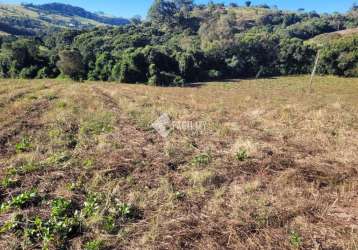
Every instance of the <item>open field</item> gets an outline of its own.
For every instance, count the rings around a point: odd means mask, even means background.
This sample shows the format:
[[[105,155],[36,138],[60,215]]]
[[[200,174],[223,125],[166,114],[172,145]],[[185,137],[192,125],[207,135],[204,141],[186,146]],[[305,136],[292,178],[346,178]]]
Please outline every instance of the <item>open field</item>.
[[[329,77],[316,77],[313,92],[308,91],[309,76],[240,81],[236,83],[220,83],[184,88],[162,88],[146,86],[96,82],[76,83],[58,80],[0,80],[0,227],[0,249],[35,249],[43,247],[69,249],[314,249],[358,249],[358,79]],[[163,137],[150,126],[165,112],[177,126],[167,137]]]

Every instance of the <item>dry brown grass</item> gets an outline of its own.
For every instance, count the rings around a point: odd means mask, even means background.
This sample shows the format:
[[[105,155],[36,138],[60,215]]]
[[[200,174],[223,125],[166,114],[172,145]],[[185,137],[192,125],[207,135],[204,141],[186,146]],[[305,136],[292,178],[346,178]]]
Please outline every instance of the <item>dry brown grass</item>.
[[[2,180],[8,175],[8,169],[18,169],[11,177],[18,182],[15,186],[1,188],[1,201],[5,202],[26,190],[36,188],[43,202],[0,213],[0,228],[14,213],[21,212],[29,221],[36,214],[45,219],[50,212],[49,201],[61,197],[72,201],[74,209],[83,210],[85,200],[94,192],[100,197],[97,211],[82,222],[81,230],[64,241],[65,248],[83,249],[86,242],[98,240],[111,249],[357,249],[358,245],[358,100],[358,79],[323,77],[315,79],[315,91],[309,94],[308,87],[309,77],[285,77],[261,80],[247,80],[234,83],[216,83],[190,88],[160,88],[138,85],[99,83],[71,83],[60,81],[1,81],[0,86],[0,176]],[[198,131],[173,130],[169,137],[163,138],[149,125],[165,112],[175,121],[205,122],[205,128]],[[119,230],[110,233],[103,226],[103,220],[112,208],[113,199],[132,206],[137,216],[120,222]],[[0,233],[0,249],[41,247],[42,241],[27,242],[25,236],[12,230]],[[16,151],[15,146],[25,137],[30,138],[31,146],[22,152]],[[22,168],[28,162],[42,166],[37,168]]]

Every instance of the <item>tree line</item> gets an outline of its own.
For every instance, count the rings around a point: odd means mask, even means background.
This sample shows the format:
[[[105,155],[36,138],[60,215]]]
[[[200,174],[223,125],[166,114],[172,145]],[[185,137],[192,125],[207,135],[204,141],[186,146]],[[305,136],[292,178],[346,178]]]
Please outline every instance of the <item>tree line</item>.
[[[196,5],[190,0],[155,0],[149,11],[147,20],[133,19],[130,24],[118,27],[99,27],[89,30],[72,30],[68,29],[32,37],[0,37],[0,78],[44,78],[67,77],[77,80],[119,81],[129,83],[146,83],[154,85],[181,85],[192,82],[247,77],[304,74],[310,73],[318,50],[321,50],[321,61],[318,71],[322,74],[334,74],[342,76],[358,76],[358,36],[354,34],[330,40],[323,46],[310,40],[320,34],[358,27],[358,9],[354,7],[346,14],[318,14],[314,12],[286,12],[265,5],[253,6],[249,0],[243,7],[234,3],[227,6],[210,2],[205,5]]]

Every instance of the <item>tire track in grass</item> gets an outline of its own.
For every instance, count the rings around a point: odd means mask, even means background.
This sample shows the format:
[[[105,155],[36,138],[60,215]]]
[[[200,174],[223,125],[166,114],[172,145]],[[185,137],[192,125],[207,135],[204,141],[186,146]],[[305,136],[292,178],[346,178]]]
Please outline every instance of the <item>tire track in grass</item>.
[[[120,172],[123,165],[128,163],[132,166],[128,171],[134,182],[130,184],[121,185],[116,191],[130,198],[131,194],[137,190],[143,190],[145,199],[145,207],[141,207],[144,215],[143,219],[132,225],[129,230],[136,233],[130,235],[121,242],[128,248],[142,248],[143,245],[135,243],[139,239],[153,230],[151,227],[152,222],[163,216],[162,214],[161,207],[168,202],[167,197],[174,195],[175,190],[187,190],[189,184],[185,181],[181,173],[173,170],[169,167],[170,158],[165,153],[165,141],[158,133],[146,131],[137,126],[133,120],[125,113],[121,107],[122,103],[118,103],[114,97],[109,92],[102,88],[96,86],[92,87],[95,96],[103,100],[104,104],[115,113],[118,120],[117,127],[119,136],[115,137],[126,146],[124,149],[112,152],[107,156],[102,156],[104,161],[111,158],[115,159],[117,163],[110,169],[113,173]],[[176,205],[175,210],[167,210],[168,214],[173,214],[163,220],[170,221],[180,219],[189,221],[193,218],[196,218],[192,230],[197,232],[200,229],[196,227],[201,207],[202,207],[206,200],[202,197],[198,199],[186,198]],[[199,234],[184,230],[182,240],[189,244]],[[165,237],[172,232],[166,230],[158,232],[158,237]],[[142,165],[136,165],[133,160],[144,162]],[[156,192],[161,194],[157,197],[155,196]],[[136,101],[131,98],[127,101]],[[167,186],[171,187],[166,191]],[[189,210],[191,214],[187,214]],[[148,198],[153,195],[153,198]],[[107,166],[110,164],[103,164]]]
[[[130,119],[121,109],[118,102],[109,94],[95,86],[92,89],[95,96],[102,100],[105,106],[111,109],[116,118],[116,126],[120,134],[116,139],[120,140],[121,144],[125,145],[126,151],[125,155],[121,152],[114,152],[112,156],[117,158],[119,153],[124,163],[125,162],[132,162],[135,160],[142,160],[146,162],[145,170],[143,169],[133,169],[135,175],[139,175],[143,177],[143,182],[150,186],[157,182],[156,178],[165,175],[168,169],[165,162],[167,161],[166,157],[162,150],[164,147],[163,139],[157,134],[144,131],[136,127]],[[149,170],[152,176],[149,180],[147,176],[145,176]],[[139,156],[139,159],[134,158]]]
[[[9,119],[6,123],[1,125],[0,132],[0,153],[1,159],[10,153],[9,144],[15,137],[22,133],[25,132],[35,131],[41,129],[44,125],[39,120],[42,114],[46,112],[51,106],[51,101],[46,98],[47,97],[42,97],[42,99],[34,101],[29,104],[25,110],[16,115],[11,119]],[[61,92],[62,88],[58,90],[55,92],[57,93]],[[40,89],[37,91],[41,91],[44,89]]]

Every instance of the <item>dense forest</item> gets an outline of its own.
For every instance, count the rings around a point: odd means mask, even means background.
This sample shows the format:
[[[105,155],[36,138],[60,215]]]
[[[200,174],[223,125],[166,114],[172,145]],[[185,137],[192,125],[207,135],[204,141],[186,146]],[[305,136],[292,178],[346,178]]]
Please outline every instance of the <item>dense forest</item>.
[[[229,5],[210,3],[206,5],[196,5],[190,0],[155,0],[145,21],[133,17],[130,24],[116,27],[104,26],[84,30],[66,29],[33,36],[0,36],[0,78],[45,78],[68,77],[77,80],[90,80],[113,81],[132,83],[146,83],[154,85],[181,85],[192,82],[234,78],[300,74],[306,74],[311,71],[318,51],[320,51],[320,62],[318,70],[321,74],[333,74],[343,76],[358,76],[358,34],[354,28],[358,27],[358,7],[354,5],[348,13],[321,14],[299,10],[295,12],[284,11],[265,5],[254,6],[248,0],[243,7],[233,3]],[[331,39],[322,39],[323,34],[335,32],[348,29],[344,35],[338,35]],[[314,39],[321,34],[321,39]]]

